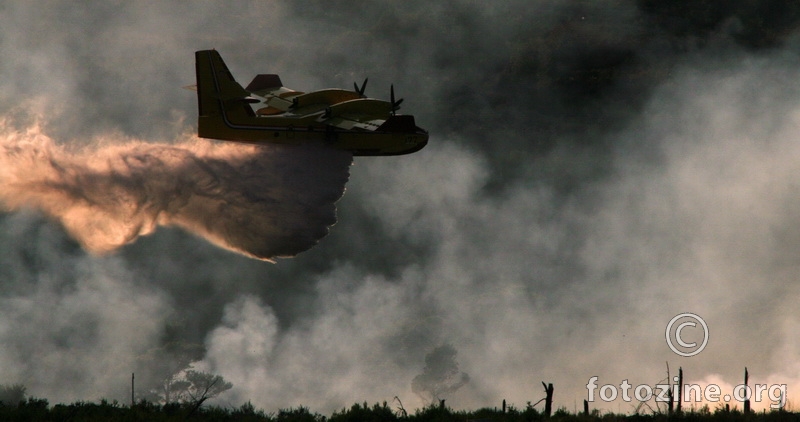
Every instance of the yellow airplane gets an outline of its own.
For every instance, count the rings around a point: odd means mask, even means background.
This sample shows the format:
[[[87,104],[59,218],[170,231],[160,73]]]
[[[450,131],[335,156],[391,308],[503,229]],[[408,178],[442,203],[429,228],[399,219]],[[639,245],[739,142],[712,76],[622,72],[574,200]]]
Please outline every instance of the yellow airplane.
[[[368,98],[364,95],[367,79],[360,87],[355,83],[353,91],[341,89],[326,89],[305,93],[285,88],[277,74],[258,74],[246,88],[237,83],[216,49],[195,52],[198,101],[199,108],[198,137],[250,143],[302,144],[309,142],[321,142],[338,149],[350,151],[355,155],[365,156],[409,154],[422,149],[428,142],[428,132],[416,125],[413,116],[396,114],[402,99],[395,100],[392,86],[390,101]]]

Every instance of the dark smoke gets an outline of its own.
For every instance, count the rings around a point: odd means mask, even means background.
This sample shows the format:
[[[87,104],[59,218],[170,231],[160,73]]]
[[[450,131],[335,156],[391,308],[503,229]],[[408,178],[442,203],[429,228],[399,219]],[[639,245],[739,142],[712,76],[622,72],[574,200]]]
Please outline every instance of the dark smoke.
[[[37,208],[56,219],[90,252],[105,253],[153,232],[158,225],[172,225],[184,228],[222,247],[265,260],[293,256],[314,246],[336,220],[334,203],[343,193],[352,156],[348,153],[317,146],[257,146],[210,142],[192,139],[169,145],[105,139],[106,146],[86,147],[73,153],[57,145],[35,126],[23,131],[5,129],[0,144],[0,203],[12,211],[27,207]]]

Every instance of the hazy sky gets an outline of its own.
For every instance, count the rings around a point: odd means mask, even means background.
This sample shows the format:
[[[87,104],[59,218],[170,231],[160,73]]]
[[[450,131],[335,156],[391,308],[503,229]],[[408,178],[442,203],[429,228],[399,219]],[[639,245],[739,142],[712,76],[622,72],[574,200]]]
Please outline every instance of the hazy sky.
[[[242,85],[259,73],[278,73],[285,85],[298,90],[346,87],[369,76],[368,95],[387,99],[392,82],[406,112],[431,133],[429,145],[417,154],[398,157],[355,157],[331,233],[311,250],[273,264],[224,250],[181,229],[162,228],[107,256],[89,254],[68,233],[74,232],[32,207],[0,215],[0,384],[23,383],[31,394],[58,402],[106,398],[127,401],[130,373],[158,375],[146,356],[177,342],[201,344],[204,348],[195,366],[224,376],[234,387],[217,403],[236,406],[248,401],[269,411],[302,404],[321,412],[400,397],[408,410],[425,405],[410,387],[433,349],[449,343],[469,382],[445,399],[454,408],[496,407],[504,398],[520,408],[543,397],[542,381],[555,384],[555,407],[580,408],[592,375],[602,384],[655,384],[682,365],[686,382],[738,384],[747,365],[752,383],[786,383],[790,404],[800,383],[800,279],[800,182],[800,5],[783,1],[627,1],[451,1],[17,2],[0,5],[0,138],[6,163],[25,155],[30,167],[63,163],[46,152],[26,155],[8,145],[47,145],[63,154],[91,154],[150,143],[156,148],[182,147],[196,128],[196,94],[179,88],[194,83],[194,50],[216,48]],[[679,357],[667,347],[664,330],[672,316],[689,311],[702,316],[711,330],[707,348],[695,357]],[[346,174],[340,156],[326,201],[335,199]],[[637,403],[592,406],[630,413]],[[266,221],[261,209],[253,209],[236,218]],[[166,181],[173,173],[134,176]],[[234,177],[221,185],[240,194]],[[248,179],[247,192],[258,192],[260,184]],[[0,180],[9,181],[9,166],[0,169]],[[84,195],[79,182],[68,193]]]

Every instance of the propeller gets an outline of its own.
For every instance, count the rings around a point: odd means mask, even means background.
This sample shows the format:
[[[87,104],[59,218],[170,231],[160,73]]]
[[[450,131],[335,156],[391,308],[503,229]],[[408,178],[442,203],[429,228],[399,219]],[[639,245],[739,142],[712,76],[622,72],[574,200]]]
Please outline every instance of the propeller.
[[[395,115],[397,110],[400,108],[400,105],[403,101],[403,99],[395,100],[395,96],[394,92],[393,83],[390,87],[390,93],[391,111],[392,115]]]
[[[361,97],[365,97],[365,89],[369,78],[365,78],[360,88],[354,81],[354,91],[360,95]]]

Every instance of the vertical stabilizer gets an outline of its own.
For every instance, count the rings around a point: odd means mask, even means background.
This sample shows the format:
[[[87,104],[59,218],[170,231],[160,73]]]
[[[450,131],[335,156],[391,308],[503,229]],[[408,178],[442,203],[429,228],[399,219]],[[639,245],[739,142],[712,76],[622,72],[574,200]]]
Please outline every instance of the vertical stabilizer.
[[[195,52],[199,119],[198,120],[198,136],[205,138],[222,139],[232,139],[230,128],[233,122],[253,117],[254,113],[248,103],[249,93],[239,84],[235,80],[219,54],[216,50],[203,50]]]

